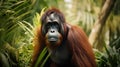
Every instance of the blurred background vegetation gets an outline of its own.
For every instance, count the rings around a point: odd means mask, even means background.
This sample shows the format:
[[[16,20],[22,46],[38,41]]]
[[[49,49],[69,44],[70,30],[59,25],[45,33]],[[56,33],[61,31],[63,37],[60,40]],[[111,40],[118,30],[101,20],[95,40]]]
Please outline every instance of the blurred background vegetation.
[[[75,25],[78,25],[82,27],[88,36],[89,39],[91,44],[92,44],[95,54],[98,67],[120,67],[120,21],[120,0],[0,0],[0,63],[1,67],[29,67],[30,65],[33,49],[34,44],[31,42],[33,42],[34,32],[36,27],[40,25],[39,20],[41,15],[40,13],[43,8],[55,7],[61,10],[64,14],[68,23]]]

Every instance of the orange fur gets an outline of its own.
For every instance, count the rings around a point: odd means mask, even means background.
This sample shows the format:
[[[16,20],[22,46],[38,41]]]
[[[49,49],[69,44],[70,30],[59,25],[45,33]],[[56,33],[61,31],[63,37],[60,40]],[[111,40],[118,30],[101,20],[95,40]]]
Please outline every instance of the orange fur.
[[[43,41],[45,41],[43,37],[42,36],[40,27],[39,27],[36,29],[35,36],[33,44],[34,42],[34,48],[32,60],[32,67],[34,67],[35,64],[40,53],[41,53],[45,46],[45,42]]]
[[[96,67],[95,58],[93,53],[92,48],[89,42],[85,33],[84,33],[82,29],[76,26],[71,26],[71,27],[68,34],[68,38],[67,38],[68,40],[68,44],[71,49],[72,53],[72,60],[74,64],[75,62],[76,67]]]

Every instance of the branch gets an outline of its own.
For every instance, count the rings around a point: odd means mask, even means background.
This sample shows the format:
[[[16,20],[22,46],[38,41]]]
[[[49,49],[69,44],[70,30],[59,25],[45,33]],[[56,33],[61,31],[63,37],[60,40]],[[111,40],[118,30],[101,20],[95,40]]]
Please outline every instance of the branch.
[[[96,39],[97,41],[98,39],[101,34],[100,34],[102,30],[102,28],[105,24],[107,20],[107,19],[109,16],[112,10],[112,9],[114,6],[116,0],[106,0],[99,14],[99,16],[96,22],[95,23],[93,28],[90,34],[89,39],[89,40],[93,47],[96,43]]]

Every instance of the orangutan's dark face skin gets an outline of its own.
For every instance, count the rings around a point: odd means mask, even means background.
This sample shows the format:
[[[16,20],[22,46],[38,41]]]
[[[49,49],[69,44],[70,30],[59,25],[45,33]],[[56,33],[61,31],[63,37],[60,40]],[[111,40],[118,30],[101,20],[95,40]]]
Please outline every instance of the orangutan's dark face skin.
[[[44,30],[45,34],[44,32],[46,44],[54,46],[56,46],[60,45],[62,40],[62,36],[60,30],[61,29],[60,20],[58,16],[53,13],[51,14],[48,16],[47,15],[46,22],[42,25],[44,25]]]

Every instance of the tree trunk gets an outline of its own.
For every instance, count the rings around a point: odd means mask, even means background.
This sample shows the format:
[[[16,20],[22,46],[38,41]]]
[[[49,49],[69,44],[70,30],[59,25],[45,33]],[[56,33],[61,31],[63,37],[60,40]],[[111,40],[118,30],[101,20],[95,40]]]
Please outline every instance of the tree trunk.
[[[103,44],[98,44],[102,41],[100,40],[104,40],[100,37],[101,35],[101,33],[103,29],[103,25],[104,26],[106,22],[108,17],[109,17],[110,13],[112,10],[112,9],[114,6],[116,0],[106,0],[99,14],[99,16],[96,22],[95,23],[93,28],[90,34],[89,39],[89,40],[93,47],[94,47],[101,50],[103,48]]]

